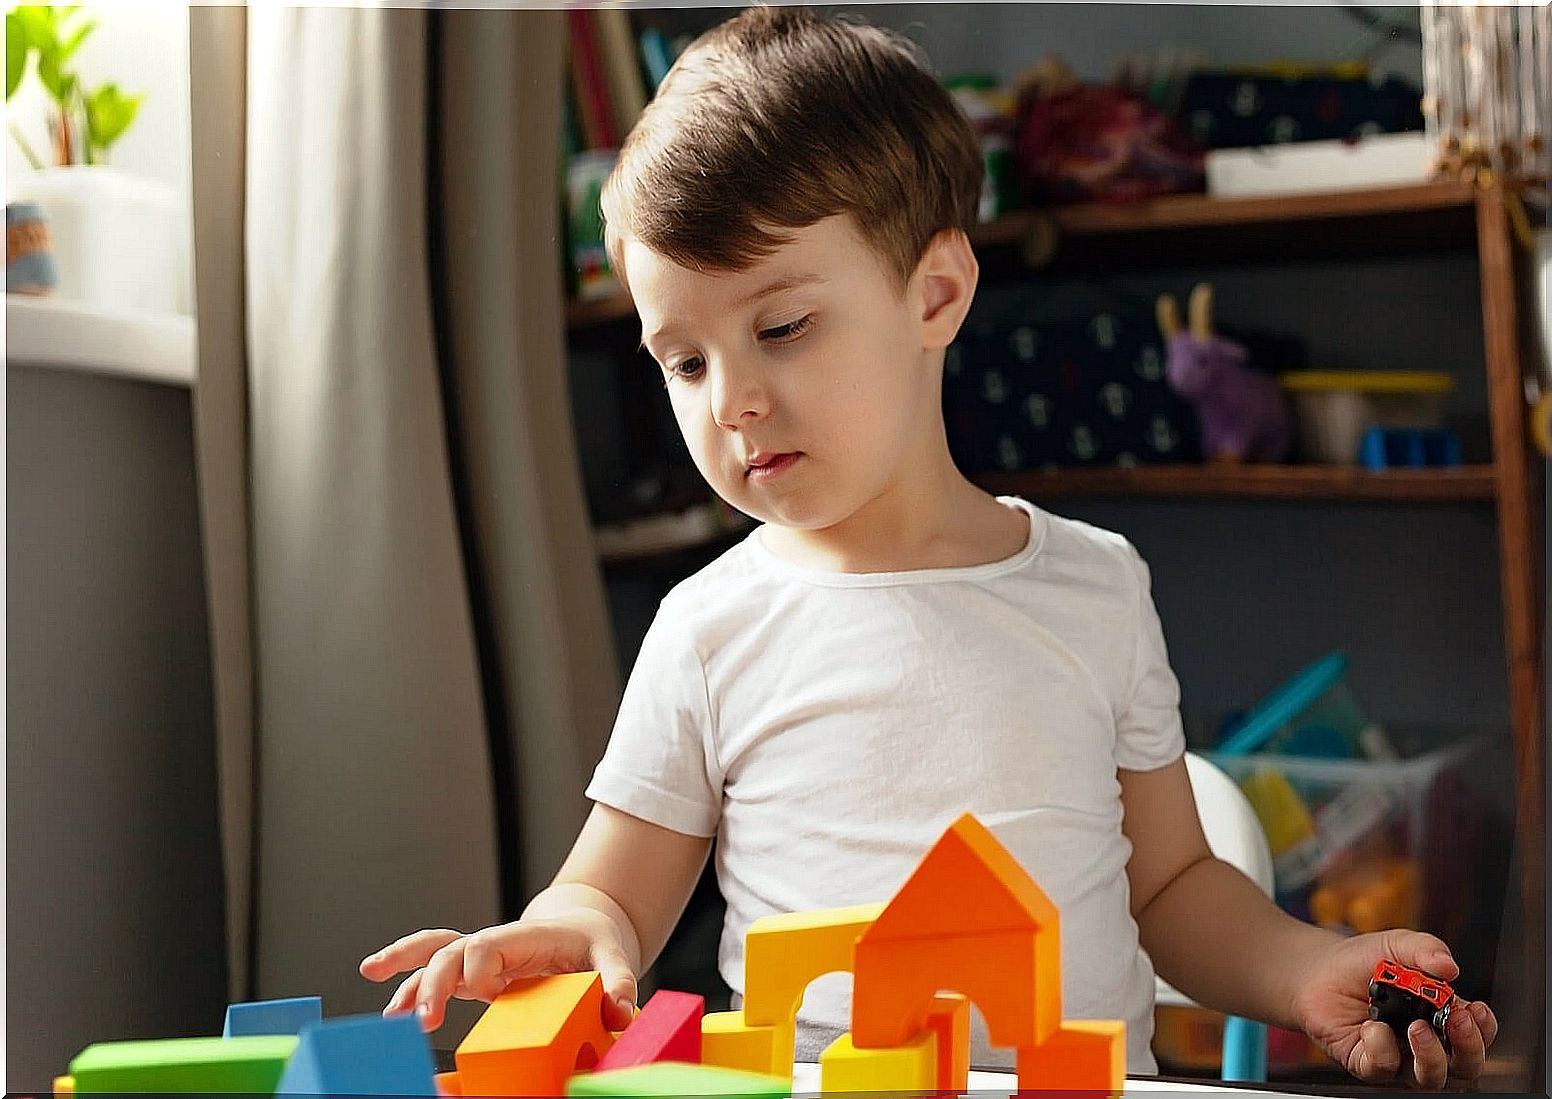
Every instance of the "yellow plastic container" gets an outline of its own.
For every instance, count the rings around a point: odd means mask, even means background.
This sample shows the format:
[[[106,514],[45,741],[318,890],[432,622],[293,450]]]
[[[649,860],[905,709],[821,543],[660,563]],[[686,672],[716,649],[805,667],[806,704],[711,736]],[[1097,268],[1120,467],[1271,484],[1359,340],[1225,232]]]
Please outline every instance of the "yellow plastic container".
[[[1306,460],[1322,464],[1356,464],[1360,441],[1365,431],[1374,426],[1424,428],[1442,427],[1444,402],[1454,383],[1450,375],[1442,372],[1420,371],[1291,371],[1279,379],[1294,401],[1302,453]]]

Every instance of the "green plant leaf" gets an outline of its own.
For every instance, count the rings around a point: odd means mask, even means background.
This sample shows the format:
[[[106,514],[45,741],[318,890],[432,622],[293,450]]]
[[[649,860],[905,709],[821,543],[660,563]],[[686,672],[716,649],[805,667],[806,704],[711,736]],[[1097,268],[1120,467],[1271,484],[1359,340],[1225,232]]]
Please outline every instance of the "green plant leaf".
[[[62,46],[60,52],[61,61],[68,60],[76,51],[82,43],[96,28],[97,20],[89,20],[75,30]]]
[[[125,96],[114,83],[100,86],[95,92],[84,97],[87,128],[87,139],[90,146],[105,152],[118,140],[133,122],[145,95]]]
[[[6,13],[5,23],[6,45],[6,101],[14,95],[24,76],[30,51],[30,46],[24,21],[16,11]]]

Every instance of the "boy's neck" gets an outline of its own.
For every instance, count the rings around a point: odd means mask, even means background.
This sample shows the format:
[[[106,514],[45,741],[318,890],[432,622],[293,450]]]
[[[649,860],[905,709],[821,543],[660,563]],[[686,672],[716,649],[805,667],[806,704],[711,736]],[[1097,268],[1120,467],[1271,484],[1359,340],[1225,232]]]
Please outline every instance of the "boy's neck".
[[[998,503],[994,497],[967,481],[951,463],[909,483],[897,483],[834,527],[812,530],[766,524],[760,535],[766,548],[790,564],[818,571],[852,573],[895,572],[967,567],[1001,561],[1018,553],[1027,544],[1030,523],[1024,513]]]

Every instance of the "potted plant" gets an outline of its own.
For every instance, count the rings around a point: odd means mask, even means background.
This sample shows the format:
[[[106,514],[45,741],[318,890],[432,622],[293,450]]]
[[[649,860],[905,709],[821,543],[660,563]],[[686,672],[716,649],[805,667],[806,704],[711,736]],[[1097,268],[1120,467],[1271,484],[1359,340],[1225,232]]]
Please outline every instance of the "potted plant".
[[[28,142],[12,117],[10,135],[36,171],[11,182],[9,200],[36,202],[46,213],[58,277],[57,296],[109,307],[178,311],[181,305],[182,230],[176,194],[165,184],[106,166],[111,150],[134,123],[145,96],[127,94],[111,81],[90,86],[77,65],[77,53],[97,28],[97,21],[79,6],[19,5],[6,12],[7,104],[32,72],[47,95],[48,150],[45,157]]]

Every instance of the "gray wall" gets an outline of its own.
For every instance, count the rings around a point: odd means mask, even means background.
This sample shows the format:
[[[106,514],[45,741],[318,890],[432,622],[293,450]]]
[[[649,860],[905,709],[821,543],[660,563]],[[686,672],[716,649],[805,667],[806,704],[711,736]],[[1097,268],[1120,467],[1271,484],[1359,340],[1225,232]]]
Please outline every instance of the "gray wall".
[[[46,1089],[77,1052],[94,1041],[219,1033],[226,1001],[223,910],[216,804],[213,717],[203,575],[197,518],[189,390],[183,388],[7,364],[7,1090]]]

